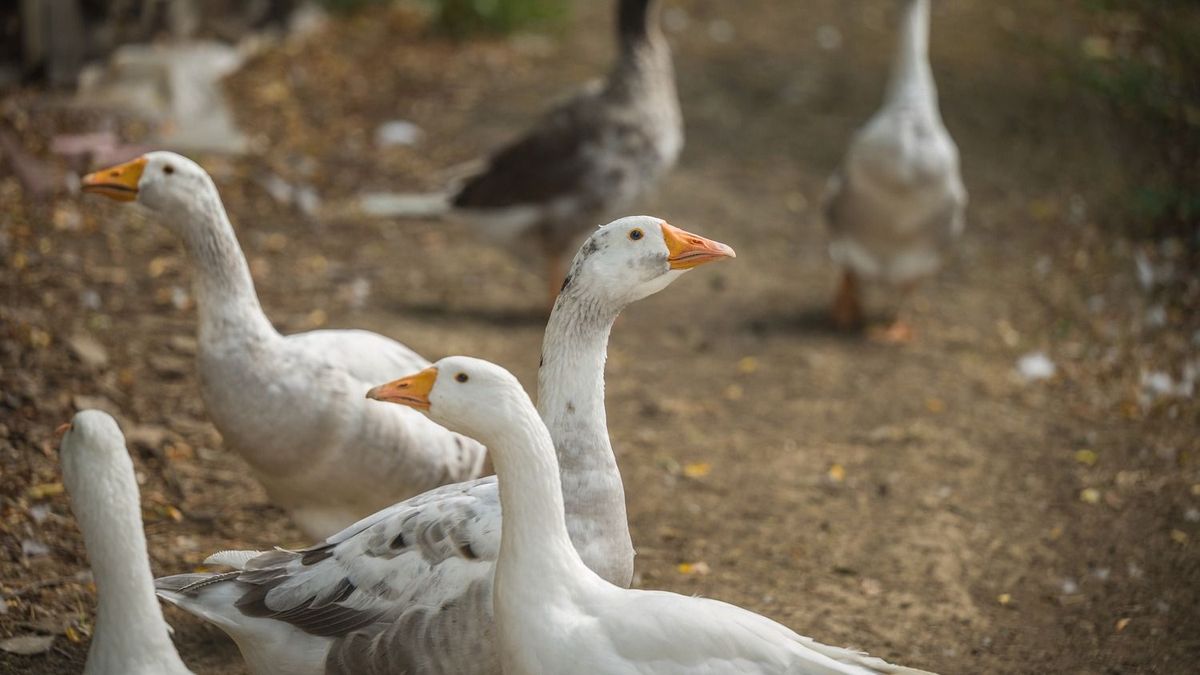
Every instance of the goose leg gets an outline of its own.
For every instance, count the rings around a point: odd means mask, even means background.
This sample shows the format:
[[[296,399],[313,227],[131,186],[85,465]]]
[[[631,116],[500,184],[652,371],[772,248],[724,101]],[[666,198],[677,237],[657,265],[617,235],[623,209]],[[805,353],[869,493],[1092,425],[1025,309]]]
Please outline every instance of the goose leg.
[[[848,269],[844,269],[835,296],[831,314],[834,325],[841,330],[851,330],[862,326],[863,316],[858,279],[856,275]]]
[[[900,298],[896,314],[892,321],[887,326],[876,326],[871,329],[869,337],[874,341],[886,344],[904,344],[911,343],[915,338],[915,333],[911,325],[904,317],[909,298],[917,286],[916,282],[907,282],[902,285],[900,291]]]

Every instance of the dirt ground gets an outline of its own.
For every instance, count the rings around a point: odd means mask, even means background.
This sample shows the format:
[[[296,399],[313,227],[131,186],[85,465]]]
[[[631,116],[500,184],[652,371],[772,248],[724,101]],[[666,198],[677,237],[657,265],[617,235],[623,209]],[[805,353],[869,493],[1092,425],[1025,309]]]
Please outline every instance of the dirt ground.
[[[629,309],[613,334],[607,375],[610,428],[627,488],[637,558],[637,585],[720,598],[772,616],[806,635],[940,673],[1186,673],[1200,660],[1200,408],[1189,392],[1155,393],[1154,372],[1180,380],[1200,349],[1196,278],[1184,272],[1178,244],[1125,240],[1106,218],[1129,152],[1107,110],[1064,73],[1055,49],[1075,49],[1091,28],[1075,3],[965,0],[935,4],[933,59],[947,125],[960,145],[971,201],[968,231],[951,264],[913,303],[916,342],[896,348],[834,333],[822,317],[834,283],[815,204],[849,137],[879,102],[891,46],[891,1],[668,2],[688,143],[678,169],[636,209],[734,245],[738,260],[697,271],[668,290]],[[286,332],[321,326],[368,328],[398,338],[430,358],[461,352],[495,360],[533,384],[541,339],[541,281],[530,269],[446,223],[305,218],[262,188],[264,175],[312,184],[329,205],[363,190],[435,188],[442,169],[473,158],[524,126],[548,99],[602,70],[611,54],[606,3],[587,3],[560,34],[456,45],[426,35],[405,10],[374,8],[258,58],[228,83],[239,117],[261,152],[245,159],[202,158],[220,186],[269,315]],[[0,674],[78,672],[85,657],[94,601],[82,544],[62,492],[51,431],[78,407],[110,408],[133,434],[153,566],[159,575],[190,569],[213,550],[307,544],[220,443],[196,393],[194,323],[187,262],[167,231],[133,211],[96,199],[29,200],[11,174],[0,173],[0,499],[0,635],[59,634],[50,653],[25,657],[0,652]],[[85,129],[90,119],[29,90],[0,101],[5,122],[22,125],[27,151],[43,158],[53,132]],[[170,609],[182,657],[199,673],[244,673],[236,648],[221,633]],[[417,148],[375,149],[372,130],[396,117],[411,120],[427,132]],[[1029,384],[1015,374],[1017,358],[1040,349],[1058,365],[1054,378]],[[1169,273],[1175,280],[1147,290],[1146,269]]]

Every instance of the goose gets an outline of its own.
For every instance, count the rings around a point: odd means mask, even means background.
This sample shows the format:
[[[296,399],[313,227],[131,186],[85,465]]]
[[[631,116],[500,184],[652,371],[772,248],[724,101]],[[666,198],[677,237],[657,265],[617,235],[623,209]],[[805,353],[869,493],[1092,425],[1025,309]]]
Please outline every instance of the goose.
[[[63,480],[88,553],[98,597],[97,615],[84,675],[190,675],[173,645],[157,599],[148,557],[135,472],[123,436],[114,418],[98,410],[83,410],[59,428]]]
[[[846,330],[863,324],[860,281],[876,282],[899,289],[901,298],[907,297],[919,282],[939,271],[947,248],[963,232],[967,193],[960,175],[958,149],[943,124],[938,107],[937,93],[928,57],[930,0],[903,0],[900,36],[884,106],[854,137],[838,173],[829,181],[824,202],[824,215],[831,237],[828,253],[842,272],[831,315],[836,325]],[[875,337],[893,343],[912,339],[912,330],[897,311],[895,321],[886,329],[874,331]]]
[[[574,547],[564,514],[564,492],[551,435],[516,377],[493,363],[469,357],[446,357],[420,372],[374,389],[375,398],[422,410],[440,423],[488,444],[497,473],[504,524],[495,567],[493,597],[497,645],[504,674],[572,673],[611,674],[758,673],[821,674],[918,673],[854,651],[822,645],[760,615],[723,602],[656,591],[634,590],[618,586],[592,571]]]
[[[209,560],[237,568],[233,572],[178,575],[157,580],[160,597],[224,629],[237,643],[254,674],[373,673],[493,674],[500,672],[492,637],[492,576],[502,531],[497,482],[493,476],[430,491],[384,510],[311,547],[299,551],[219,552]],[[637,216],[619,219],[595,231],[576,255],[547,324],[539,368],[540,411],[552,432],[561,462],[567,526],[583,560],[602,577],[622,587],[632,583],[634,553],[628,527],[623,486],[608,435],[604,403],[604,368],[608,337],[616,317],[626,305],[665,288],[689,269],[735,255],[730,247],[678,229],[655,217]]]
[[[550,303],[564,275],[567,254],[582,236],[606,214],[623,210],[674,165],[683,146],[682,121],[670,51],[660,27],[660,0],[617,0],[618,57],[606,80],[591,82],[575,95],[552,109],[522,136],[495,152],[487,161],[484,170],[466,180],[450,197],[451,216],[467,223],[488,239],[513,246],[523,253],[526,242],[545,258]]]
[[[310,539],[322,538],[394,502],[435,487],[481,476],[486,452],[478,443],[437,426],[418,414],[362,399],[362,392],[384,372],[404,373],[427,362],[406,346],[377,334],[360,330],[320,330],[284,336],[271,325],[258,300],[248,266],[213,181],[199,165],[182,155],[154,151],[124,164],[87,175],[82,182],[83,191],[143,205],[181,239],[195,269],[193,281],[198,311],[198,365],[200,392],[209,415],[227,445],[245,460],[273,503],[285,510]]]

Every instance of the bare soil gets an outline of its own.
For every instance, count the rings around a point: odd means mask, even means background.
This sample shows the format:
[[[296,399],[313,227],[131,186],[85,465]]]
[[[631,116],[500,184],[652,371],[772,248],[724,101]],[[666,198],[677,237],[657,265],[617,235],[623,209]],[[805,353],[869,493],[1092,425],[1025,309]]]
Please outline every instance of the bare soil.
[[[679,167],[638,209],[735,246],[738,260],[703,269],[627,311],[613,335],[608,368],[610,428],[626,483],[638,563],[637,585],[721,598],[766,614],[824,642],[859,647],[891,660],[944,673],[1187,673],[1200,661],[1200,439],[1200,406],[1187,394],[1154,396],[1141,379],[1159,370],[1177,380],[1198,349],[1197,284],[1174,244],[1125,240],[1110,217],[1129,151],[1116,121],[1063,68],[1060,57],[1095,29],[1075,2],[935,2],[933,59],[947,125],[959,143],[971,199],[968,232],[949,267],[912,304],[917,341],[895,348],[830,331],[824,316],[834,282],[815,205],[851,134],[879,103],[891,44],[891,2],[687,0],[670,21],[689,139]],[[527,124],[549,99],[602,69],[610,56],[607,3],[588,3],[560,34],[456,45],[429,35],[406,9],[373,8],[258,58],[228,84],[241,121],[261,151],[244,159],[202,158],[222,190],[269,315],[285,332],[324,326],[368,328],[399,338],[430,358],[462,352],[495,360],[533,384],[542,329],[542,281],[528,267],[446,223],[307,219],[262,188],[264,175],[312,184],[329,204],[364,190],[434,189],[442,169],[477,156]],[[50,653],[24,657],[0,652],[0,673],[77,673],[84,662],[94,603],[84,550],[61,488],[52,431],[79,407],[108,407],[132,431],[154,570],[165,574],[193,568],[212,550],[307,544],[221,444],[196,393],[194,325],[186,260],[167,231],[132,210],[95,199],[28,200],[12,174],[0,173],[0,528],[0,636],[58,634]],[[94,117],[64,110],[43,92],[22,91],[0,100],[0,114],[39,158],[53,133],[88,129]],[[170,609],[181,653],[198,673],[244,673],[236,648],[219,632]],[[417,148],[375,149],[373,129],[394,118],[411,119],[427,132]],[[1027,384],[1014,373],[1018,357],[1039,349],[1058,365],[1053,379]],[[1135,256],[1177,273],[1168,287],[1147,290],[1139,283]],[[122,132],[137,141],[139,126],[125,122]]]

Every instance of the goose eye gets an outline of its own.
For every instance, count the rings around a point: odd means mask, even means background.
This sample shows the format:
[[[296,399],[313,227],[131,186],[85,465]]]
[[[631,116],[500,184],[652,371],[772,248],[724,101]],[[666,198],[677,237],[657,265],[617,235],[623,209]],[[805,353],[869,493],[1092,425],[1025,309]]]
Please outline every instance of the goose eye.
[[[172,174],[176,171],[172,164],[168,164],[163,167],[163,172],[166,174]]]
[[[458,382],[463,383],[467,382],[469,380],[469,376],[465,373],[460,373],[455,376],[455,380]]]
[[[636,241],[641,240],[644,236],[643,231],[639,228],[635,228],[629,232],[628,236],[630,240]]]

